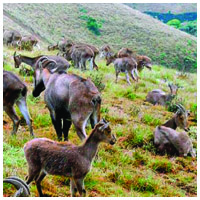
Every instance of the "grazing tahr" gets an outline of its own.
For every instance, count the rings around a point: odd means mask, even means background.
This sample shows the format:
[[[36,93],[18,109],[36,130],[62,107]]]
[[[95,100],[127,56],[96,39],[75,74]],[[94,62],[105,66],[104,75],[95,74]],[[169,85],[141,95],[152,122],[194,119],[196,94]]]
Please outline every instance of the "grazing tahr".
[[[38,43],[39,42],[37,38],[35,37],[37,36],[31,35],[29,36],[23,36],[19,42],[19,43],[18,45],[20,50],[32,50],[34,46],[37,46],[40,50],[40,47]]]
[[[152,63],[150,62],[152,62],[150,58],[146,56],[142,55],[137,55],[135,58],[135,59],[137,63],[137,67],[139,72],[141,72],[144,68],[145,67],[149,69],[150,71],[152,68]]]
[[[128,48],[122,48],[118,51],[117,56],[118,58],[127,57],[134,57],[134,56],[136,53],[132,50]]]
[[[126,74],[126,79],[128,84],[131,84],[129,79],[129,75],[127,74],[130,74],[132,79],[135,81],[138,81],[138,78],[137,65],[136,61],[132,58],[128,57],[118,58],[117,57],[115,54],[114,56],[106,57],[107,63],[106,61],[106,66],[113,62],[115,68],[116,76],[116,84],[117,82],[119,73],[122,72]],[[136,74],[136,78],[135,79],[134,73]]]
[[[28,171],[29,173],[27,183],[28,184],[35,180],[39,196],[43,196],[43,195],[40,183],[44,178],[47,174],[56,175],[61,175],[65,176],[70,177],[70,183],[71,193],[73,197],[76,196],[77,190],[81,196],[86,196],[86,191],[84,187],[84,179],[87,174],[91,168],[92,162],[97,152],[99,143],[104,142],[109,143],[112,145],[116,143],[116,137],[111,133],[111,129],[108,122],[101,120],[94,128],[91,133],[86,140],[81,146],[76,146],[68,142],[56,142],[52,140],[45,138],[40,138],[34,139],[26,143],[24,147],[25,156],[28,164]]]
[[[59,42],[58,40],[57,46],[58,44],[59,53],[63,54],[64,53],[65,53],[68,48],[71,47],[71,46],[73,43],[71,39],[62,38]]]
[[[94,68],[98,69],[97,65],[95,64],[94,66],[94,56],[95,56],[93,51],[90,47],[86,46],[79,46],[73,45],[73,46],[67,49],[64,55],[64,57],[68,60],[73,60],[75,64],[76,67],[79,68],[86,70],[86,62],[87,60],[90,61],[90,70],[92,70]]]
[[[193,157],[197,156],[193,148],[192,142],[187,133],[185,132],[177,132],[176,129],[178,126],[186,131],[188,131],[188,113],[184,108],[182,105],[177,105],[179,109],[178,110],[172,118],[162,125],[161,126],[157,126],[154,133],[154,143],[158,148],[161,152],[165,152],[172,153],[178,152],[180,156],[186,156],[190,153],[192,157]]]
[[[69,62],[64,58],[60,56],[48,55],[42,55],[35,57],[30,57],[22,55],[17,55],[15,51],[13,57],[14,58],[15,68],[20,68],[18,67],[22,64],[20,63],[26,63],[26,64],[31,66],[33,70],[35,69],[35,65],[38,60],[44,56],[55,61],[56,61],[57,65],[58,68],[63,70],[67,70],[70,66]]]
[[[95,64],[95,59],[98,54],[99,54],[99,50],[94,46],[89,44],[81,43],[76,43],[75,45],[74,43],[74,48],[78,48],[87,47],[91,49],[93,51],[94,55],[93,59],[92,60],[93,64],[92,62],[93,68],[95,68],[97,71],[98,69],[98,67],[96,63]]]
[[[107,56],[107,58],[114,55],[114,54],[110,46],[106,44],[107,45],[103,45],[100,49],[99,51],[100,53],[100,58],[106,58]]]
[[[48,51],[51,51],[59,49],[58,46],[58,44],[54,44],[56,45],[49,45],[48,47]]]
[[[81,66],[81,67],[85,69],[86,65],[86,63],[85,65],[86,60],[91,60],[91,69],[94,68],[98,71],[98,67],[96,63],[95,62],[96,55],[99,53],[99,50],[93,45],[88,44],[84,43],[75,43],[72,41],[68,39],[66,39],[61,41],[60,43],[62,44],[59,50],[67,60],[72,60],[74,61],[77,68]],[[92,59],[90,58],[91,56],[89,55],[92,55]],[[94,53],[91,53],[92,52]]]
[[[168,84],[168,85],[170,89],[170,93],[168,94],[167,94],[163,91],[159,89],[156,89],[150,92],[149,91],[146,97],[146,101],[152,103],[154,105],[163,105],[163,106],[167,104],[165,103],[172,101],[172,100],[177,94],[177,93],[179,86],[177,85],[172,84]]]
[[[150,71],[152,67],[151,59],[149,57],[142,55],[137,55],[136,52],[135,52],[132,50],[128,48],[123,48],[119,50],[117,56],[119,58],[127,57],[131,57],[135,59],[137,63],[137,68],[139,72],[143,70],[144,68],[145,67],[149,69]]]
[[[30,133],[33,137],[34,136],[30,116],[27,107],[26,100],[27,92],[27,88],[25,84],[14,74],[10,72],[6,71],[3,71],[3,108],[4,110],[12,120],[13,122],[13,129],[12,134],[16,134],[19,126],[20,121],[16,113],[14,108],[14,104],[16,104],[19,108],[26,121],[26,122],[29,127]]]
[[[92,129],[100,119],[100,113],[101,99],[100,94],[98,90],[90,79],[85,79],[79,76],[72,74],[67,74],[62,71],[60,73],[55,62],[44,57],[42,61],[42,57],[36,65],[34,76],[35,80],[33,95],[35,97],[39,96],[42,91],[45,90],[45,102],[50,112],[51,118],[59,140],[63,139],[62,138],[62,132],[64,135],[64,139],[68,141],[68,132],[72,122],[76,129],[78,135],[81,140],[85,139],[87,136],[85,131],[85,127],[89,118],[91,123]],[[54,73],[57,69],[58,73]]]

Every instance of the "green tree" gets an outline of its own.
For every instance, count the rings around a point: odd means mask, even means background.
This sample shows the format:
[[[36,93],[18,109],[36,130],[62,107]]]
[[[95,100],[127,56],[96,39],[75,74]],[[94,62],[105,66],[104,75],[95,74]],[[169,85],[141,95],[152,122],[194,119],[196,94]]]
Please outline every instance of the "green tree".
[[[169,25],[174,27],[178,29],[178,27],[179,29],[181,25],[181,21],[177,19],[173,19],[171,20],[170,20],[166,23]]]

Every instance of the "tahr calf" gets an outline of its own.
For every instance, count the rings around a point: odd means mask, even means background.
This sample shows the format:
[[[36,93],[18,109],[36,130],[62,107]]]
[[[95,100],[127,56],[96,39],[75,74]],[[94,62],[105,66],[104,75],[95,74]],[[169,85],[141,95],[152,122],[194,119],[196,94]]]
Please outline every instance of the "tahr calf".
[[[135,81],[139,81],[138,80],[139,75],[138,77],[137,67],[137,63],[133,58],[129,57],[117,58],[117,57],[115,54],[114,56],[106,57],[106,66],[113,62],[115,68],[116,76],[116,84],[117,82],[119,73],[122,72],[126,74],[126,79],[129,85],[130,84],[131,84],[129,79],[129,75],[127,74],[130,74],[132,79]],[[136,74],[136,78],[135,79],[134,73]]]
[[[178,110],[173,117],[161,126],[156,127],[154,134],[154,144],[159,147],[157,148],[162,152],[166,151],[171,153],[178,152],[180,156],[187,156],[188,153],[190,153],[192,157],[196,156],[195,152],[193,148],[192,142],[187,133],[185,132],[179,132],[175,131],[178,126],[186,131],[188,131],[188,124],[187,120],[188,116],[188,112],[180,105],[178,105]]]
[[[87,174],[91,168],[92,162],[97,152],[99,143],[103,142],[110,143],[111,145],[115,144],[116,140],[115,136],[111,133],[111,129],[108,122],[101,120],[94,128],[89,136],[84,143],[80,146],[76,146],[68,142],[56,142],[52,140],[45,138],[40,138],[34,139],[26,143],[24,147],[25,156],[28,164],[28,169],[29,173],[27,183],[28,184],[35,180],[39,196],[43,196],[43,195],[40,183],[44,178],[47,174],[56,175],[62,175],[70,177],[70,181],[71,191],[72,196],[76,196],[77,190],[81,196],[86,196],[86,192],[84,186],[84,179]]]
[[[136,52],[128,48],[123,48],[119,50],[117,54],[117,57],[120,58],[127,57],[131,57],[135,59],[137,63],[137,68],[140,73],[144,68],[145,67],[149,69],[150,71],[152,67],[151,59],[148,57],[144,55],[137,55]]]
[[[33,95],[35,97],[39,96],[42,91],[45,90],[45,102],[50,112],[51,118],[59,140],[63,139],[62,138],[62,132],[64,135],[64,139],[68,141],[68,132],[72,122],[76,129],[78,135],[81,140],[85,139],[87,137],[85,129],[88,119],[90,119],[91,125],[93,129],[95,125],[100,119],[100,112],[101,100],[100,93],[91,80],[83,78],[73,74],[67,74],[62,71],[55,72],[58,70],[56,62],[52,60],[48,60],[45,56],[42,61],[41,57],[41,59],[36,65],[34,76],[35,80]]]
[[[4,71],[3,72],[3,108],[4,110],[12,120],[13,122],[13,129],[12,134],[16,134],[17,131],[19,126],[19,119],[14,109],[14,104],[16,103],[25,119],[28,126],[29,126],[30,133],[33,137],[33,131],[29,113],[27,107],[26,100],[27,92],[27,88],[25,84],[14,74],[12,72]]]

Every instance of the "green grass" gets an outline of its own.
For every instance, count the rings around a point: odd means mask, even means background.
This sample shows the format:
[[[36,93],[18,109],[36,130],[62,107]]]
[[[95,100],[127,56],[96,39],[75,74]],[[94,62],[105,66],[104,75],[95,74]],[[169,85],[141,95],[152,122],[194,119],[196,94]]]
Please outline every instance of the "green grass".
[[[148,114],[144,114],[143,118],[142,119],[142,120],[145,124],[157,126],[157,125],[161,125],[161,123],[160,119],[156,118],[155,118],[152,116]]]

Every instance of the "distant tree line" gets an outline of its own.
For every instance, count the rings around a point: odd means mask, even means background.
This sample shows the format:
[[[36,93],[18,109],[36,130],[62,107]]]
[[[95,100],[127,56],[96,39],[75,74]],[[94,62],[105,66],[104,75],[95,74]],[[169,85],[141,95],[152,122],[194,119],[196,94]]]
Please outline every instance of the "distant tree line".
[[[181,22],[188,21],[192,21],[197,20],[197,13],[195,12],[184,13],[178,14],[173,14],[169,11],[168,13],[161,13],[146,11],[147,12],[143,12],[145,13],[152,16],[153,17],[159,20],[164,22],[165,23],[166,23],[171,20],[173,19],[177,19],[181,21]]]
[[[178,14],[173,14],[169,11],[168,13],[163,13],[151,12],[147,11],[146,14],[150,15],[155,18],[168,24],[169,25],[174,27],[182,31],[186,32],[195,36],[197,36],[197,13],[195,12],[186,13]]]

